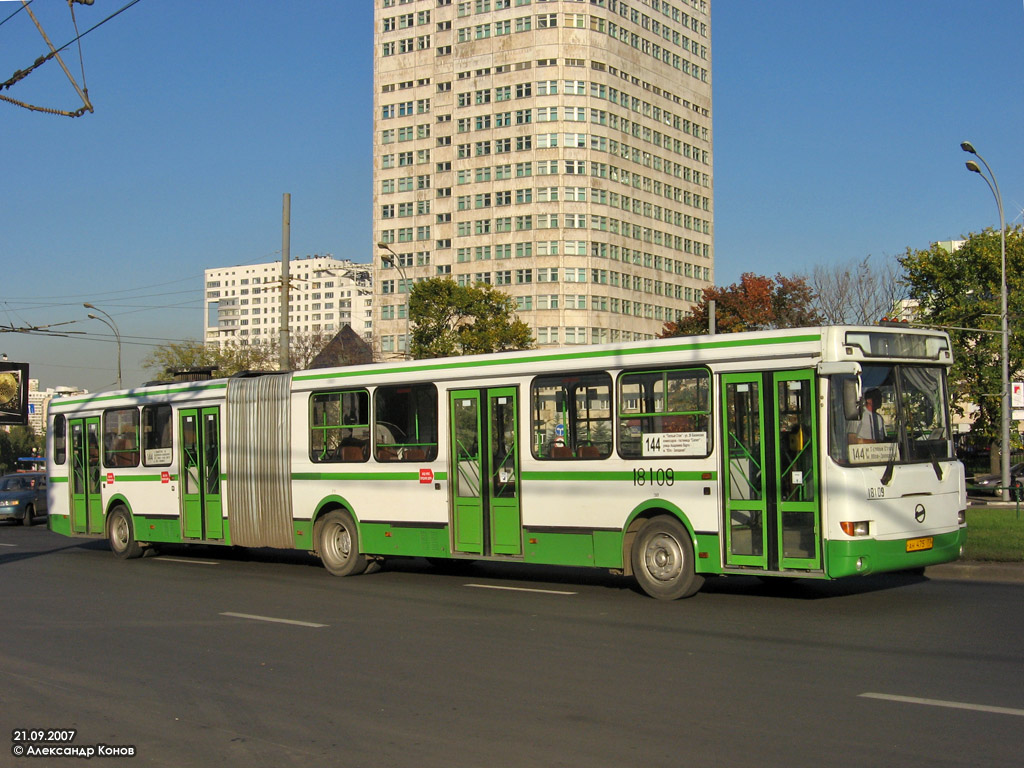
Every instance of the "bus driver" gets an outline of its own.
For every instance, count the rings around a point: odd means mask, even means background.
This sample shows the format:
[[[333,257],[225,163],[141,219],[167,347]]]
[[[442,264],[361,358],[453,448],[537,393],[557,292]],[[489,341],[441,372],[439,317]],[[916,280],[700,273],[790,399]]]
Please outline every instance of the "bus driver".
[[[885,425],[883,418],[878,412],[881,402],[881,394],[879,389],[874,388],[865,392],[864,401],[864,407],[860,419],[851,423],[848,435],[849,444],[867,444],[884,442],[886,438]]]

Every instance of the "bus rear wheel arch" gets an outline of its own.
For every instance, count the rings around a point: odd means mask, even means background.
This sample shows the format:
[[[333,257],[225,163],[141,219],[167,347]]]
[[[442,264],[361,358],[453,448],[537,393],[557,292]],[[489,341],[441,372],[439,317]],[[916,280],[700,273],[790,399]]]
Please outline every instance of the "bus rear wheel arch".
[[[350,576],[364,573],[369,565],[368,559],[359,550],[359,539],[357,527],[351,515],[343,509],[335,509],[321,516],[315,524],[314,537],[317,553],[321,559],[326,570],[334,576]]]
[[[140,557],[143,552],[142,547],[135,538],[133,522],[131,515],[125,507],[120,505],[113,508],[107,516],[107,533],[111,551],[117,559],[132,559]]]
[[[691,596],[703,586],[703,577],[695,572],[693,545],[686,529],[676,518],[668,515],[660,515],[650,519],[634,533],[630,549],[630,564],[632,573],[639,587],[648,595],[656,599],[673,600]]]

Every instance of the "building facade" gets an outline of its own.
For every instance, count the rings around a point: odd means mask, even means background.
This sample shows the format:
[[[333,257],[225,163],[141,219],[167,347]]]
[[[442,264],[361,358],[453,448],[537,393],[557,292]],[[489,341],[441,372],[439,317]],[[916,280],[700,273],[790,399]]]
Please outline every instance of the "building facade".
[[[39,379],[29,379],[28,392],[28,425],[36,435],[45,435],[49,404],[53,398],[75,396],[87,393],[87,390],[75,387],[63,386],[53,388],[39,389]]]
[[[328,253],[289,261],[289,329],[292,334],[333,335],[348,324],[367,342],[373,334],[371,277],[370,265],[336,259]],[[222,346],[232,343],[242,345],[274,344],[280,337],[282,310],[282,261],[205,270],[205,342]]]
[[[713,229],[710,10],[707,0],[375,0],[374,156],[374,240],[397,256],[398,266],[378,261],[375,314],[382,352],[404,350],[406,295],[413,281],[447,275],[461,284],[490,283],[512,295],[540,345],[588,344],[650,338],[690,309],[713,279]]]

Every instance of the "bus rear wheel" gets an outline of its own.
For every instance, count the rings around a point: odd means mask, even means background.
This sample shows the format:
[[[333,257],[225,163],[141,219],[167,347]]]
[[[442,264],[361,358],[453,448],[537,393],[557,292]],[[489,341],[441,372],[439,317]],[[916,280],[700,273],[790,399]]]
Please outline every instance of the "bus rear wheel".
[[[703,585],[703,577],[695,573],[693,550],[687,531],[674,517],[660,516],[652,519],[637,533],[631,553],[632,570],[638,584],[645,593],[656,599],[673,600],[694,595]]]
[[[317,550],[326,570],[333,575],[340,576],[358,575],[365,572],[368,567],[367,558],[359,552],[357,528],[351,516],[347,512],[336,510],[329,513],[318,521],[316,531]]]
[[[120,506],[113,509],[108,518],[108,535],[111,551],[117,559],[131,559],[140,557],[142,553],[142,547],[134,538],[133,524],[131,517],[126,508]]]

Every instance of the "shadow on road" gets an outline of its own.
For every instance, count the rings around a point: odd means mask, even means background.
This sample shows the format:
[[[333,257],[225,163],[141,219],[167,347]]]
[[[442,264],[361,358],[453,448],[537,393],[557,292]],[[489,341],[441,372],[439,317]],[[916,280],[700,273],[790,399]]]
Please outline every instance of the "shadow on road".
[[[371,568],[369,578],[377,571],[442,576],[457,576],[464,579],[487,580],[505,586],[528,585],[569,590],[580,587],[597,587],[617,591],[641,592],[632,578],[616,575],[604,569],[456,559],[429,560],[414,557],[385,559],[380,568]],[[707,576],[700,594],[751,596],[790,600],[832,599],[899,588],[927,582],[929,578],[917,573],[900,572],[854,577],[835,581],[746,575]],[[222,562],[253,563],[274,563],[322,569],[320,560],[309,551],[198,544],[162,544],[145,549],[144,557],[171,557]],[[46,537],[44,549],[0,551],[0,566],[28,559],[76,550],[110,552],[106,539],[70,539]]]

